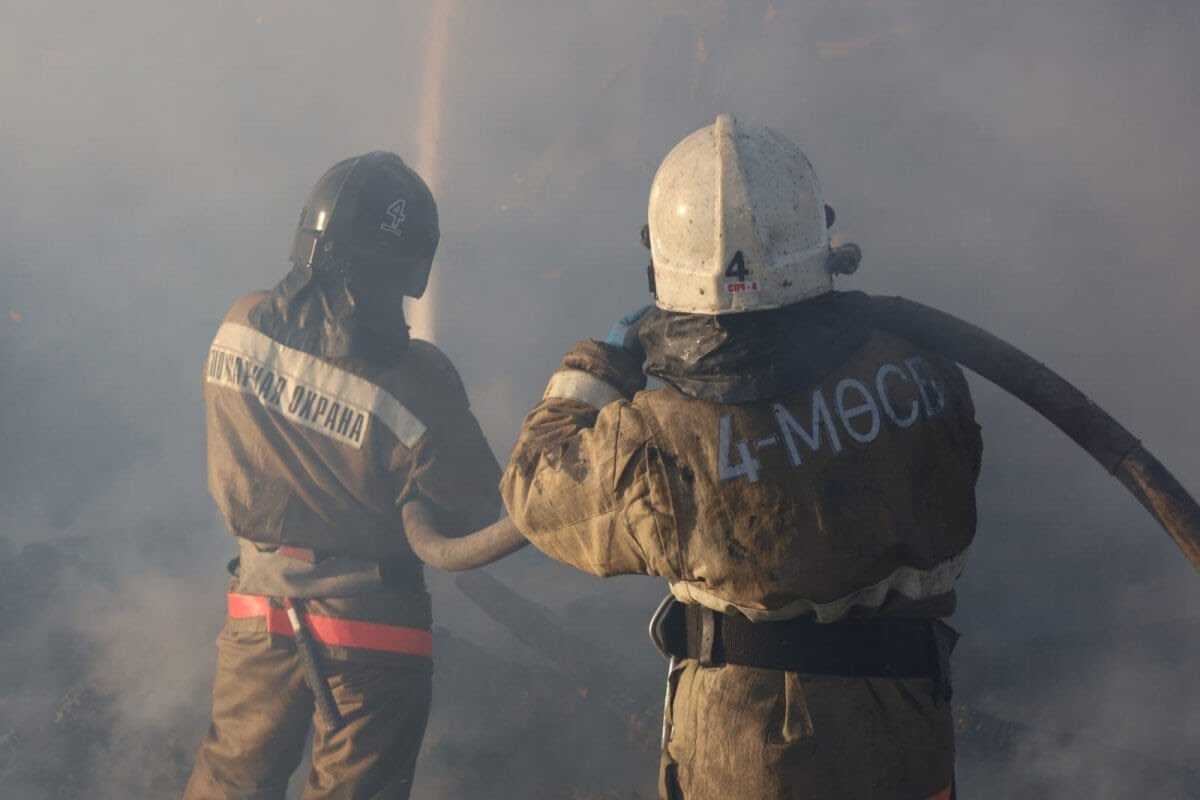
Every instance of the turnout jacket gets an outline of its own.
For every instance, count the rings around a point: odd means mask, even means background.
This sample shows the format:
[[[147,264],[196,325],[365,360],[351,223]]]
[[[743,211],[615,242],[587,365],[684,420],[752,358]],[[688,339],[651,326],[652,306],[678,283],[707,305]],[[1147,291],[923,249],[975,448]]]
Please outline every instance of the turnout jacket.
[[[513,520],[534,545],[553,557],[593,574],[638,573],[665,577],[677,599],[757,621],[809,616],[823,623],[870,615],[941,616],[953,611],[953,589],[975,530],[974,488],[982,447],[966,382],[957,367],[871,326],[869,297],[833,293],[783,309],[719,318],[652,311],[638,323],[646,370],[664,385],[644,391],[643,359],[625,350],[586,340],[570,350],[548,384],[544,399],[526,418],[500,489]],[[683,659],[669,677],[659,796],[665,800],[863,798],[882,800],[950,800],[954,773],[954,724],[948,704],[929,679],[823,676]]]
[[[818,299],[729,321],[652,311],[641,325],[648,366],[665,385],[646,391],[641,359],[627,351],[594,341],[581,341],[567,353],[538,404],[526,418],[500,487],[504,502],[518,528],[544,553],[592,574],[637,573],[665,577],[676,598],[758,621],[810,616],[821,622],[881,613],[937,617],[953,612],[955,585],[977,526],[974,488],[980,466],[981,440],[966,380],[957,366],[871,326],[866,296],[834,293]]]
[[[207,423],[209,489],[231,534],[266,550],[282,545],[315,550],[319,556],[337,556],[384,563],[392,575],[424,595],[419,562],[406,544],[399,507],[408,499],[420,497],[434,507],[439,527],[454,536],[494,522],[501,508],[495,487],[500,470],[470,407],[463,385],[450,361],[431,343],[413,339],[369,357],[353,353],[331,359],[286,344],[263,331],[253,312],[270,294],[256,293],[237,299],[221,324],[205,362],[204,389]]]

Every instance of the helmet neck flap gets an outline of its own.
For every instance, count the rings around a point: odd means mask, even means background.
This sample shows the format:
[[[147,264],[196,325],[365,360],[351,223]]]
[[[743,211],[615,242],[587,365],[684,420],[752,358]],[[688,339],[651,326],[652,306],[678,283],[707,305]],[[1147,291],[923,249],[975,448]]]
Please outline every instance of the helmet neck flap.
[[[718,403],[747,403],[783,396],[801,387],[814,385],[859,349],[870,336],[870,324],[862,310],[865,298],[861,293],[832,291],[779,309],[732,315],[693,314],[653,309],[639,322],[638,335],[645,354],[644,371],[693,398]]]

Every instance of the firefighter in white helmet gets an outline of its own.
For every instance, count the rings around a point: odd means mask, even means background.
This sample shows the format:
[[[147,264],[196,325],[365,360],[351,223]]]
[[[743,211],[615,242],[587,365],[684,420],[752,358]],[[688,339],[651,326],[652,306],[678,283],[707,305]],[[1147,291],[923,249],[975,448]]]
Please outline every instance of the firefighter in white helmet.
[[[544,553],[594,575],[643,574],[666,578],[671,594],[651,625],[656,641],[671,659],[660,789],[663,798],[871,798],[882,800],[949,798],[953,794],[954,754],[948,659],[956,634],[941,621],[955,609],[955,586],[976,528],[975,488],[982,444],[967,384],[958,366],[870,323],[866,295],[833,291],[833,274],[853,272],[862,254],[854,244],[832,248],[826,228],[834,222],[810,163],[795,144],[776,132],[724,116],[681,141],[662,162],[651,190],[647,224],[656,306],[624,317],[604,341],[582,341],[567,353],[540,403],[527,417],[500,488],[517,527]],[[647,373],[663,386],[645,391]]]

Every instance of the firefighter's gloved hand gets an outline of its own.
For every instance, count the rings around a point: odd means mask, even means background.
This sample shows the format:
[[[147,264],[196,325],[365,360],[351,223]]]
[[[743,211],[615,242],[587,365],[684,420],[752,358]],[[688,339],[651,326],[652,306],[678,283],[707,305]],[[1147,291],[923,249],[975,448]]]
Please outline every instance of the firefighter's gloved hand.
[[[626,314],[613,324],[604,340],[605,343],[615,347],[619,347],[635,354],[640,354],[642,349],[638,336],[638,324],[641,320],[654,306],[646,305]]]

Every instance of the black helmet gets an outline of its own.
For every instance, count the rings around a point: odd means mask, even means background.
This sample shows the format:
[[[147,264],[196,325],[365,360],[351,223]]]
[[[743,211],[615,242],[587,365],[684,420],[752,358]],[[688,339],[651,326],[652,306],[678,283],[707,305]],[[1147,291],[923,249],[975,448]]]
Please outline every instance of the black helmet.
[[[404,284],[404,294],[419,298],[425,289],[440,235],[436,203],[427,185],[400,157],[390,152],[375,151],[344,160],[331,167],[316,183],[302,212],[292,246],[291,261],[295,266],[320,272],[324,269],[344,269],[352,273],[388,271]]]

